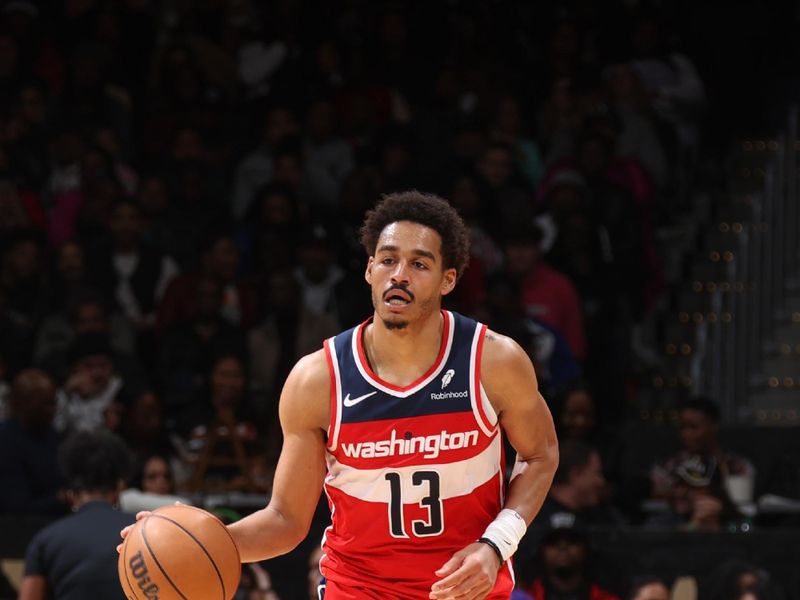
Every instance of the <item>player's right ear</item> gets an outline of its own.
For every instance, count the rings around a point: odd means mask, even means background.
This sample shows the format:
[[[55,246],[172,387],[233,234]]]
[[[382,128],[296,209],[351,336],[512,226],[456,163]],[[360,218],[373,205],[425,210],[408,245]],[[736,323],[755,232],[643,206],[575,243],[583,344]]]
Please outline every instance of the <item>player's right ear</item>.
[[[365,272],[365,281],[371,285],[372,269],[374,262],[374,257],[370,256],[368,260],[367,266]]]

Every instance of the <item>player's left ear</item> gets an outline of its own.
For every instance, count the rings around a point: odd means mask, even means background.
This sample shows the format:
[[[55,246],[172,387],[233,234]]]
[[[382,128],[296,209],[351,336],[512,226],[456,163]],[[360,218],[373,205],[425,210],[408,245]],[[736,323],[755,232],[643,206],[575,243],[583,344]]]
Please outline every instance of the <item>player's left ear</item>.
[[[453,291],[455,287],[457,278],[457,273],[454,268],[450,268],[445,270],[443,274],[443,278],[441,286],[441,293],[443,296],[448,294]]]

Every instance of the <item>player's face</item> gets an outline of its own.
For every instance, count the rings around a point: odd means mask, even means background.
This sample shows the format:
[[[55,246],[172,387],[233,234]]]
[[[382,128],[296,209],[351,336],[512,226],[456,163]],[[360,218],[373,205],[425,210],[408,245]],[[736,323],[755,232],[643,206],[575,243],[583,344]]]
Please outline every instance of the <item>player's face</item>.
[[[432,229],[423,225],[406,221],[399,221],[386,226],[379,237],[374,255],[369,259],[365,276],[372,289],[372,299],[376,314],[389,329],[403,329],[411,323],[422,319],[439,310],[442,296],[447,294],[455,287],[456,271],[452,268],[445,269],[442,260],[441,246],[442,242],[440,235]]]

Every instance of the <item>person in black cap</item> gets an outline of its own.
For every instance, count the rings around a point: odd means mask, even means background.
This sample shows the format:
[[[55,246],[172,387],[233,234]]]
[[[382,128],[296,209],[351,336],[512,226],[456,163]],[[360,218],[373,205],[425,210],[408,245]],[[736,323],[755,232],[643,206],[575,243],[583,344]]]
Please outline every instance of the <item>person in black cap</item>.
[[[745,526],[742,516],[730,498],[724,486],[721,471],[716,459],[712,456],[703,456],[696,455],[686,457],[683,461],[675,465],[671,473],[674,482],[668,497],[670,511],[652,516],[645,525],[651,528],[676,528],[692,530],[718,531],[724,528]]]
[[[95,433],[77,433],[66,441],[60,451],[60,461],[69,489],[68,495],[73,507],[74,513],[46,527],[34,536],[26,551],[25,572],[19,597],[28,600],[83,600],[87,598],[102,598],[108,600],[124,600],[125,596],[118,582],[116,544],[119,530],[134,521],[134,516],[117,511],[113,508],[129,475],[131,462],[128,451],[123,442],[112,434],[103,431]]]
[[[681,464],[691,460],[698,460],[715,465],[721,480],[726,487],[734,480],[738,481],[743,489],[736,501],[747,502],[752,500],[756,471],[750,460],[732,452],[723,446],[719,438],[721,414],[718,404],[708,397],[695,397],[683,401],[678,408],[679,414],[678,433],[682,449],[665,461],[654,464],[650,469],[651,493],[653,498],[669,498],[675,479],[674,473]]]

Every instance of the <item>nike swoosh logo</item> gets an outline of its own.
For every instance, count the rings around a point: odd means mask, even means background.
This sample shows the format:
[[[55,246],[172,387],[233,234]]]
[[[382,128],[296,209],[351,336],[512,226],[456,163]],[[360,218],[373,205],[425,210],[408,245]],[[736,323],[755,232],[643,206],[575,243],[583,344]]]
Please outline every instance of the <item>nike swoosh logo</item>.
[[[377,394],[377,390],[355,398],[350,398],[349,392],[344,399],[343,403],[345,407],[350,407],[354,406],[362,401],[367,398]]]

